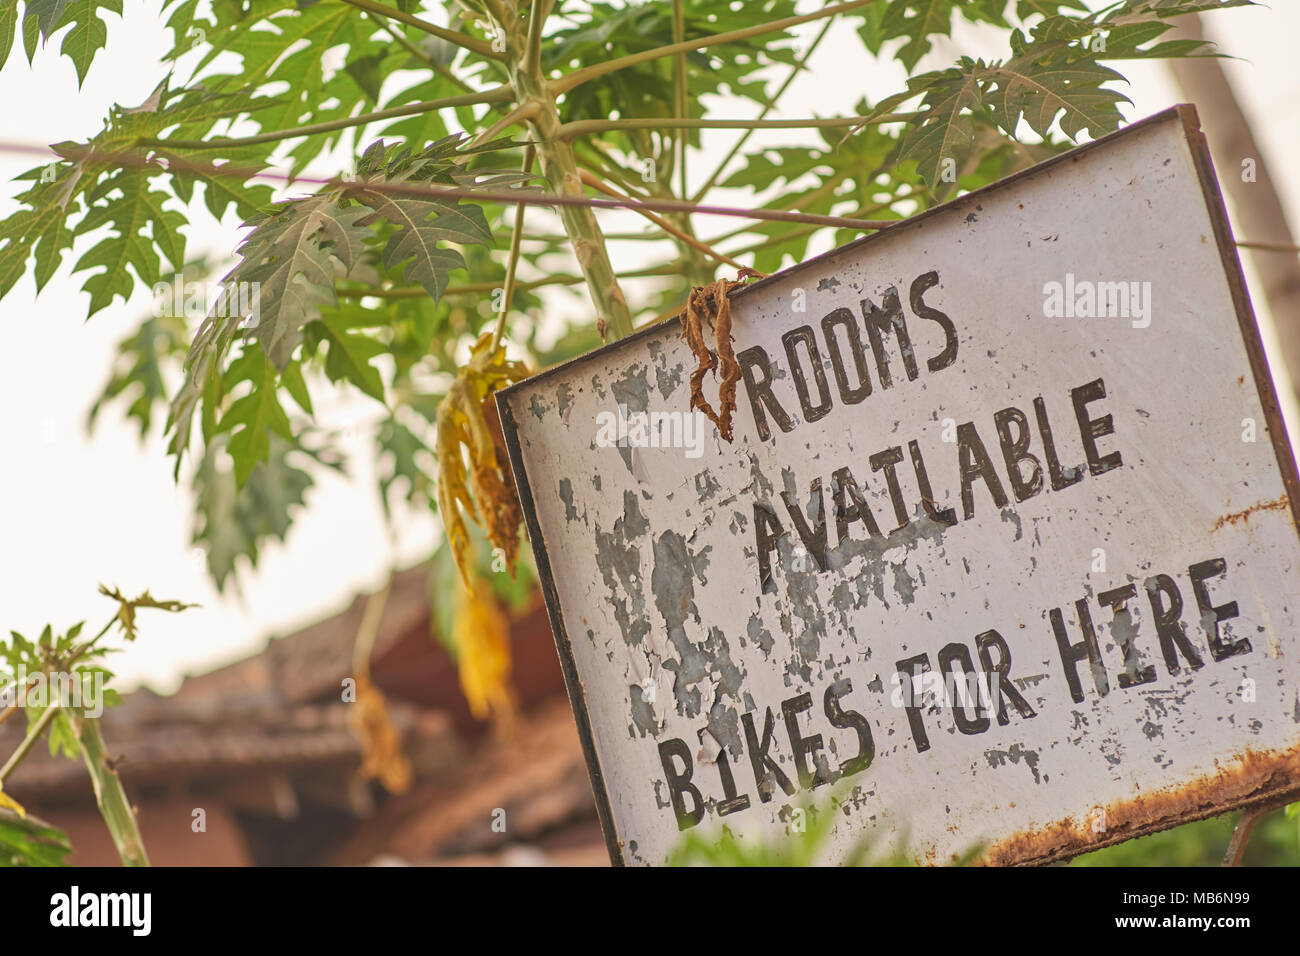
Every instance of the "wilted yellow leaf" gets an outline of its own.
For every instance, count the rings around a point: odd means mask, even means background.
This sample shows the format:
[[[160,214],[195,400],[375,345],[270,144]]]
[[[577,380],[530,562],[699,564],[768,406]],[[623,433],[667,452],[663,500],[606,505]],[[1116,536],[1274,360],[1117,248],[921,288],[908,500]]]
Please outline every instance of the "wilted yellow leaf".
[[[0,788],[0,808],[10,809],[17,813],[20,817],[26,817],[26,810],[16,801],[3,792]]]
[[[462,594],[453,623],[452,632],[462,690],[474,716],[481,720],[491,716],[499,722],[507,725],[513,720],[515,704],[510,687],[511,657],[508,619],[485,584],[475,581],[470,592]]]
[[[506,361],[504,347],[493,347],[490,334],[484,334],[474,346],[470,360],[452,384],[437,411],[438,505],[454,560],[467,589],[470,585],[472,561],[469,536],[461,509],[481,523],[493,547],[501,550],[512,573],[522,511],[513,484],[504,478],[505,470],[498,456],[492,432],[483,413],[483,402],[494,392],[524,377],[528,373],[522,363]],[[468,470],[462,448],[468,449]]]

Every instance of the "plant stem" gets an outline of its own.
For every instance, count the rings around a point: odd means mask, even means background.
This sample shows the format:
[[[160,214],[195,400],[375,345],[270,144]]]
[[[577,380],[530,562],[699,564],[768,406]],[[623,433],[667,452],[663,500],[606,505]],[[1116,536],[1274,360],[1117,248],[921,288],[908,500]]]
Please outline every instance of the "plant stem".
[[[0,769],[0,786],[4,783],[31,749],[36,740],[40,738],[49,724],[56,715],[62,704],[61,700],[55,698],[45,710],[15,751]]]
[[[582,68],[552,82],[552,89],[555,94],[564,93],[587,81],[612,72],[658,59],[709,47],[735,42],[773,32],[778,32],[803,23],[837,15],[876,2],[876,0],[851,0],[810,14],[787,18],[739,30],[699,38],[632,54]]]
[[[817,231],[823,226],[808,225],[774,237],[765,237],[749,245],[730,251],[731,256],[739,256],[754,252],[767,246],[782,244]],[[870,206],[860,207],[854,211],[854,216],[867,215],[873,212],[891,208],[895,203],[908,198],[910,194],[905,194],[887,202],[878,203]],[[895,225],[902,220],[891,220],[877,221],[877,228],[883,228],[890,225]],[[746,229],[729,235],[736,235],[752,230]],[[715,243],[725,237],[720,237],[711,241]]]
[[[554,98],[555,92],[543,76],[539,58],[529,70],[524,67],[533,59],[527,55],[529,38],[522,35],[517,16],[501,24],[509,37],[507,67],[519,104],[533,103],[536,107],[528,122],[535,138],[542,173],[554,195],[570,201],[577,199],[586,200],[572,148],[559,134],[561,123]],[[592,207],[586,203],[570,205],[560,204],[559,213],[591,295],[597,314],[597,328],[607,341],[623,338],[632,333],[632,317],[609,258],[604,238]],[[542,27],[539,7],[534,5],[536,16],[529,25],[529,34],[540,38]],[[502,13],[511,17],[514,12],[507,10]]]
[[[386,299],[419,298],[424,286],[403,286],[383,289],[350,289],[336,288],[336,295],[345,298],[377,298]],[[548,285],[567,285],[583,283],[584,279],[580,276],[552,276],[537,281],[517,283],[516,289],[527,290]],[[443,292],[444,297],[453,295],[490,292],[500,285],[496,282],[481,282],[449,286]],[[422,293],[427,296],[427,289]]]
[[[542,12],[540,0],[531,0],[527,24],[526,48],[522,69],[529,73],[540,73],[540,49],[542,26],[544,20],[549,11]]]
[[[423,286],[387,288],[335,288],[336,295],[343,298],[417,298],[428,294]],[[553,275],[540,279],[515,283],[516,290],[528,290],[551,285],[577,285],[585,282],[584,276]],[[656,266],[619,274],[621,278],[637,278],[656,277],[680,274],[680,263],[670,262]],[[443,296],[486,293],[498,288],[500,284],[495,281],[449,285],[443,292]],[[644,236],[636,235],[631,240],[644,240]],[[567,241],[567,236],[562,236],[559,241]]]
[[[644,210],[724,216],[761,221],[790,222],[864,230],[870,230],[896,224],[897,220],[874,221],[765,208],[749,209],[708,204],[698,204],[676,199],[601,198],[570,192],[555,195],[526,190],[496,190],[443,186],[437,183],[367,183],[367,191],[394,196],[410,196],[435,199],[463,199],[477,202],[550,206],[559,207],[561,218],[577,209],[589,215],[595,208]],[[299,177],[296,183],[318,182],[328,185],[337,185],[338,181]],[[575,164],[570,175],[580,190],[580,174]],[[289,179],[282,175],[260,174],[262,178],[280,181]],[[604,236],[597,229],[595,233],[603,243]],[[566,219],[566,234],[573,236]],[[539,153],[544,155],[545,150],[537,143]]]
[[[370,661],[392,585],[394,572],[391,570],[381,589],[370,596],[367,601],[354,643],[353,652],[353,672],[357,679],[370,680]]]
[[[682,52],[677,55],[674,65],[674,116],[679,119],[688,117],[687,72],[686,52]],[[679,180],[679,194],[684,198],[688,196],[686,161],[686,138],[680,135],[675,137]],[[684,13],[682,0],[673,0],[673,39],[676,44],[684,41]]]
[[[575,157],[583,167],[619,185],[627,195],[637,198],[649,198],[650,194],[644,182],[639,184],[628,178],[626,171],[617,161],[601,148],[598,140],[578,140],[574,144]],[[607,233],[607,239],[612,237]]]
[[[471,142],[471,146],[475,146],[493,139],[510,127],[524,123],[536,113],[537,107],[536,103],[528,102],[517,107],[477,134]]]
[[[410,41],[402,31],[394,27],[377,14],[367,11],[365,15],[413,56],[423,62],[438,75],[469,93],[475,92],[470,86],[445,67],[438,64],[436,60],[417,45]]]
[[[120,779],[108,755],[100,732],[98,719],[89,718],[74,710],[69,710],[69,717],[81,748],[84,761],[91,779],[97,803],[124,866],[149,866],[148,860],[140,834],[135,813],[122,787]]]
[[[349,117],[282,130],[276,130],[246,137],[221,137],[195,141],[151,138],[138,140],[139,145],[147,147],[198,150],[240,147],[278,141],[364,125],[374,122],[425,113],[437,109],[460,106],[499,103],[510,99],[512,92],[508,87],[502,86],[486,91],[416,102],[354,117]]]
[[[876,117],[807,118],[775,120],[728,120],[704,118],[626,118],[610,120],[583,120],[561,124],[558,134],[566,139],[588,134],[613,130],[650,129],[654,130],[675,128],[688,129],[790,129],[850,127],[904,121],[915,117],[914,113],[886,114]]]
[[[1300,246],[1284,243],[1274,242],[1236,241],[1236,247],[1260,251],[1266,251],[1288,253],[1295,254],[1300,252]]]
[[[854,171],[850,169],[841,171],[830,176],[814,189],[789,201],[785,201],[779,206],[773,207],[788,211],[798,211],[816,202],[828,193],[833,193],[836,188],[847,179],[853,175]],[[745,225],[707,240],[710,245],[716,246],[721,242],[739,235],[752,231],[753,227],[749,225]]]
[[[492,50],[490,44],[478,38],[437,26],[400,10],[369,0],[341,0],[346,4],[411,26],[489,59],[503,59],[500,54]]]
[[[1240,867],[1251,834],[1256,823],[1267,812],[1261,809],[1243,811],[1235,826],[1223,861],[1221,865],[1227,867]]]
[[[808,48],[800,57],[793,66],[790,73],[776,92],[765,104],[757,119],[764,120],[803,69],[830,29],[833,21],[826,21]],[[740,151],[754,132],[752,128],[745,131],[737,140],[724,158],[716,167],[706,181],[690,198],[698,202],[716,183],[730,162]]]
[[[765,209],[747,209],[669,199],[638,200],[587,196],[582,191],[577,166],[569,146],[552,138],[549,142],[536,144],[545,166],[549,145],[553,150],[553,158],[547,178],[554,195],[526,189],[500,190],[455,187],[423,182],[370,182],[365,187],[368,191],[387,195],[439,199],[463,199],[475,202],[557,206],[589,283],[599,288],[598,309],[615,294],[625,317],[628,313],[604,248],[604,237],[596,223],[593,208],[647,210],[725,216],[745,219],[826,225],[868,231],[896,224],[897,220],[875,221]],[[193,162],[182,155],[170,156],[169,170],[198,171],[210,176],[341,187],[344,183],[337,177],[292,176],[250,167],[216,166]],[[150,168],[143,151],[115,153],[114,161],[127,168]],[[539,108],[539,119],[552,133],[560,125],[553,104]],[[0,148],[46,156],[49,149],[0,143]],[[606,277],[613,285],[601,284]],[[617,315],[612,309],[605,314]]]
[[[516,272],[520,253],[526,205],[517,205],[503,293],[502,305],[493,330],[492,347],[494,351],[500,345],[515,286]],[[525,147],[522,165],[523,172],[529,173],[533,164],[535,149],[531,144]],[[537,0],[533,2],[533,16],[537,15]]]

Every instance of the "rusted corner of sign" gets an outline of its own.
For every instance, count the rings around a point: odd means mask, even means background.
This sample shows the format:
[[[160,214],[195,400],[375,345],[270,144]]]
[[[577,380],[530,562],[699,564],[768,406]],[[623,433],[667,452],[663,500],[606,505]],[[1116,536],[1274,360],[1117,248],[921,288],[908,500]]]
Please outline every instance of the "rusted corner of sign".
[[[1289,794],[1300,800],[1300,749],[1288,751],[1248,751],[1231,763],[1183,785],[1161,788],[1128,800],[1090,809],[1082,820],[1065,818],[1050,825],[1006,838],[991,846],[982,857],[983,864],[997,866],[1042,864],[1066,860],[1080,854],[1175,826],[1244,808],[1273,803]]]

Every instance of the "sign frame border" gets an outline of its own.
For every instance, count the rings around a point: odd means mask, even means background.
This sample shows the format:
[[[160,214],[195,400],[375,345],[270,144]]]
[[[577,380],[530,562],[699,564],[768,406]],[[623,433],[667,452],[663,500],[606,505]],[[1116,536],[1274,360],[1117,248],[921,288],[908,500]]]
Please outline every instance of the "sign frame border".
[[[1249,362],[1286,493],[1291,522],[1300,540],[1300,477],[1267,360],[1215,168],[1195,105],[1179,104],[994,182],[797,264],[781,272],[738,288],[730,295],[733,301],[778,280],[810,269],[831,256],[866,247],[875,241],[1009,188],[1048,169],[1075,162],[1079,157],[1159,124],[1179,121],[1191,154]],[[633,344],[660,332],[666,319],[645,327],[624,338],[549,368],[496,393],[496,404],[561,667],[589,775],[602,831],[612,866],[627,866],[627,859],[613,817],[610,797],[598,756],[583,683],[577,670],[519,441],[519,429],[509,403],[515,393],[530,389],[600,354]],[[1034,854],[1032,840],[1012,837],[1026,851],[1025,857],[1008,861],[1012,865],[1038,864],[1063,859],[1179,825],[1239,809],[1272,809],[1300,797],[1300,779],[1295,779],[1279,788],[1210,806],[1198,805],[1184,817],[1164,817],[1084,846],[1068,847],[1064,853]],[[1299,747],[1290,754],[1300,763]]]

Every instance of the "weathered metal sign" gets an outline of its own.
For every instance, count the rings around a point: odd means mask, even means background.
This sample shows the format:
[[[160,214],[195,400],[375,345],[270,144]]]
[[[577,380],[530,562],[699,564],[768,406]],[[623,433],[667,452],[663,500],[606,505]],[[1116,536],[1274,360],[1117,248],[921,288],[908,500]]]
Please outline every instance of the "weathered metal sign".
[[[613,860],[658,864],[688,831],[760,840],[795,829],[803,814],[836,807],[827,860],[840,859],[866,832],[924,862],[943,862],[979,844],[995,864],[1049,860],[1239,806],[1274,800],[1300,786],[1300,548],[1295,516],[1296,472],[1195,110],[1182,106],[733,294],[740,381],[734,443],[688,409],[693,358],[675,321],[663,323],[508,389],[498,403]]]

